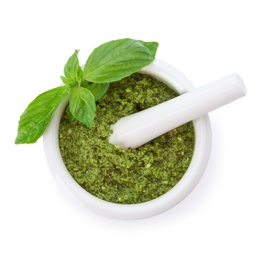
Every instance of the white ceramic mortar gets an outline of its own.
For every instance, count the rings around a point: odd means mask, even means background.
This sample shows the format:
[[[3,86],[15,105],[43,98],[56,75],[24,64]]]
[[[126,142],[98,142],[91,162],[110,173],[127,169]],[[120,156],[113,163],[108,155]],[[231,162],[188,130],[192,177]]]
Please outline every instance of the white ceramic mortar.
[[[101,215],[113,218],[122,219],[138,219],[150,217],[158,214],[170,209],[180,202],[192,191],[199,181],[205,171],[209,157],[211,148],[211,131],[209,117],[205,115],[193,121],[195,132],[195,145],[193,158],[188,169],[182,179],[169,191],[163,195],[153,200],[144,203],[127,205],[125,204],[118,204],[104,201],[92,195],[82,188],[71,176],[64,165],[59,148],[58,132],[60,120],[68,101],[67,99],[60,106],[56,112],[53,119],[44,134],[43,139],[45,152],[48,164],[53,175],[62,188],[79,204],[83,207],[91,210]],[[140,72],[151,75],[167,84],[180,94],[187,92],[193,89],[194,87],[187,78],[176,69],[170,65],[156,58],[155,61],[140,71]]]

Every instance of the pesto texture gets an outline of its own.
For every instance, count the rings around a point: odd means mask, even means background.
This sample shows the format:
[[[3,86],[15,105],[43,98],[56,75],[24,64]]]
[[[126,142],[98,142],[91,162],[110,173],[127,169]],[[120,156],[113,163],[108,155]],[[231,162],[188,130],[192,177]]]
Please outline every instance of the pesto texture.
[[[138,73],[135,74],[116,82],[110,84],[107,94],[96,103],[96,116],[92,128],[88,128],[82,123],[77,120],[70,122],[65,111],[62,117],[59,132],[59,138],[61,154],[65,164],[69,172],[79,185],[98,198],[115,203],[128,204],[141,203],[151,200],[160,196],[176,185],[185,173],[190,163],[193,154],[195,139],[195,135],[192,121],[163,135],[136,149],[128,149],[124,150],[109,143],[108,139],[111,133],[110,126],[115,123],[122,117],[151,107],[168,100],[177,96],[175,92],[165,84],[150,76]]]

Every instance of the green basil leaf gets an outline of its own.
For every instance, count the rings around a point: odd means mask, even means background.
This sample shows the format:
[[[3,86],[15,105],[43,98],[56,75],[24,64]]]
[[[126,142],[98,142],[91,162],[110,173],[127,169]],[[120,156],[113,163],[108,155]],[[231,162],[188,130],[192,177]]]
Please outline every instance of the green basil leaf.
[[[96,107],[95,103],[95,99],[92,93],[88,89],[81,87],[76,87],[72,92],[70,98],[70,110],[74,118],[75,118],[89,127],[92,127],[93,120],[95,116]]]
[[[94,83],[90,85],[86,88],[89,90],[90,90],[93,95],[95,99],[95,101],[96,101],[102,98],[107,91],[109,86],[109,83]]]
[[[73,122],[75,118],[73,116],[70,110],[70,105],[68,105],[66,109],[66,113],[68,118],[70,122]]]
[[[63,83],[68,86],[72,86],[72,87],[77,83],[75,79],[69,78],[62,76],[60,77]]]
[[[91,82],[100,83],[104,83],[116,81],[121,79],[134,73],[138,71],[145,66],[151,63],[154,59],[154,50],[152,54],[149,49],[140,41],[127,38],[126,39],[114,40],[101,45],[95,49],[90,55],[85,65],[83,78]]]
[[[151,54],[151,55],[155,57],[157,50],[157,49],[159,45],[157,42],[148,42],[140,41],[144,46],[148,48]]]
[[[74,54],[70,57],[65,65],[64,70],[64,74],[66,78],[76,80],[74,81],[78,81],[83,75],[83,72],[80,66],[78,58],[78,54],[79,50],[75,50]],[[62,79],[64,83],[64,79],[62,77]]]
[[[61,86],[63,87],[58,87],[45,92],[36,97],[28,106],[21,116],[19,121],[18,132],[15,142],[16,144],[31,143],[35,143],[42,135],[53,117],[56,110],[62,101],[69,95],[70,91],[70,87],[66,86]]]
[[[83,79],[82,79],[80,83],[80,86],[82,87],[89,88],[87,87],[91,84],[89,82]]]

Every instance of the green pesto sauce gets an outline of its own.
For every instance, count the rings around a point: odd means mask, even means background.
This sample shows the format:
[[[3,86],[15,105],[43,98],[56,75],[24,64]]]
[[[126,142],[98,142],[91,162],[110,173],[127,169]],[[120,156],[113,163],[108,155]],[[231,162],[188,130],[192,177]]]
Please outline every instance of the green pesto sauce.
[[[150,76],[136,73],[118,82],[111,83],[108,92],[102,99],[97,102],[97,106],[96,117],[92,128],[88,128],[84,125],[76,120],[70,123],[65,113],[63,114],[60,125],[59,134],[60,150],[65,164],[69,172],[79,185],[92,194],[101,199],[116,203],[127,204],[142,203],[153,199],[163,194],[176,185],[185,173],[190,163],[193,154],[195,139],[194,129],[192,122],[188,123],[165,134],[136,149],[129,149],[123,150],[109,143],[108,139],[111,133],[110,125],[114,124],[122,117],[156,105],[177,96],[173,90],[163,83]]]

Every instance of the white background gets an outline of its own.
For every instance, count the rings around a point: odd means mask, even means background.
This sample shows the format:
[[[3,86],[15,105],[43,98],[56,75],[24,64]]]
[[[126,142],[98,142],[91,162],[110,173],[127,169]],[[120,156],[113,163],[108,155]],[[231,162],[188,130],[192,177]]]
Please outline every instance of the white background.
[[[260,9],[258,0],[218,0],[144,1],[140,0],[122,1],[111,0],[57,1],[2,0],[0,4],[0,77],[1,93],[0,112],[0,158],[1,162],[0,183],[0,259],[64,259],[247,259],[260,259],[260,168],[259,164],[260,130],[259,124],[260,90]],[[210,113],[212,127],[213,143],[211,156],[208,166],[200,182],[189,196],[177,206],[163,214],[148,219],[133,221],[123,221],[104,218],[77,206],[60,190],[47,166],[41,139],[35,145],[14,145],[19,117],[29,102],[39,93],[59,85],[65,62],[75,49],[80,49],[79,58],[83,64],[93,48],[107,41],[125,37],[160,42],[157,57],[171,64],[182,72],[197,87],[201,86],[236,71],[244,79],[248,92],[246,97]]]

